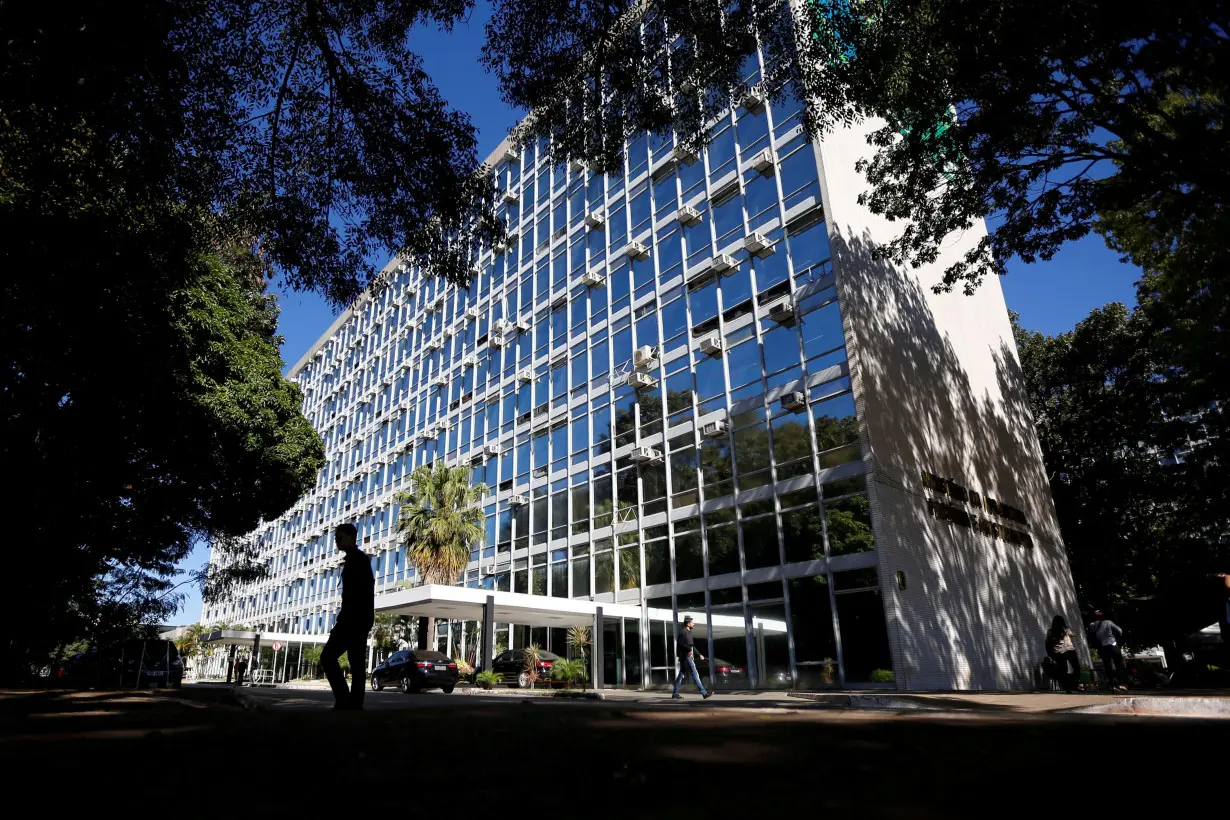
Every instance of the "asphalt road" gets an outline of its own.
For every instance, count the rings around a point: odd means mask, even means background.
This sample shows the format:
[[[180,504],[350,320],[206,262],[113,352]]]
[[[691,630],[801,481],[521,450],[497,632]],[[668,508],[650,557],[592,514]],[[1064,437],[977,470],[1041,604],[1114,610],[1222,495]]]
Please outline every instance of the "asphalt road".
[[[819,708],[745,708],[695,699],[681,705],[559,701],[466,695],[369,693],[369,710],[359,713],[331,713],[326,691],[258,691],[255,711],[228,705],[230,694],[188,688],[182,693],[0,693],[0,770],[12,796],[30,788],[47,808],[75,805],[73,815],[106,807],[109,814],[213,816],[220,813],[341,811],[356,814],[392,809],[401,817],[485,814],[576,817],[905,817],[914,818],[1119,815],[1224,807],[1225,721],[1093,716],[864,712]]]

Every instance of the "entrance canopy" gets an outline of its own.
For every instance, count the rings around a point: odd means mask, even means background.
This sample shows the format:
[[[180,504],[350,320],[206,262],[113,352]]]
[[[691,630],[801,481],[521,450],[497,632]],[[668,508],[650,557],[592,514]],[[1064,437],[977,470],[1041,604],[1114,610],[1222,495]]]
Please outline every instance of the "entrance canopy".
[[[606,617],[640,618],[641,607],[576,599],[569,599],[442,585],[424,585],[379,596],[376,602],[375,611],[398,615],[434,617],[438,619],[482,621],[488,597],[494,601],[494,621],[541,627],[591,626],[599,606]]]
[[[434,617],[438,619],[464,621],[483,621],[488,597],[494,602],[493,621],[536,627],[592,626],[599,607],[604,618],[618,617],[640,620],[643,611],[641,606],[562,598],[443,585],[424,585],[391,593],[377,597],[375,611],[398,615]],[[680,617],[691,614],[695,621],[697,637],[705,637],[711,629],[715,638],[738,637],[748,632],[742,615],[714,614],[710,623],[704,612],[692,612],[680,611]],[[754,618],[753,629],[768,634],[786,634],[785,621]],[[673,616],[669,609],[647,608],[646,613],[650,621],[673,622]]]
[[[280,642],[284,645],[294,642],[307,643],[323,643],[328,639],[328,635],[316,635],[270,632],[260,632],[236,630],[218,630],[204,636],[200,639],[202,643],[220,643],[226,645],[232,645],[252,647],[258,643],[263,646],[267,646],[274,642]]]

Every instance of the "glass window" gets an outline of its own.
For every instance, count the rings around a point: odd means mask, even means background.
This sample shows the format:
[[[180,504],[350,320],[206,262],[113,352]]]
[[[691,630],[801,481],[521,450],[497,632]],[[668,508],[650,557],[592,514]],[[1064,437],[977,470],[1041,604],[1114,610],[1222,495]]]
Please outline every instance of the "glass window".
[[[798,679],[797,684],[800,689],[815,689],[839,686],[836,644],[827,578],[823,574],[811,577],[794,579],[787,582],[792,618],[791,622],[795,651]]]
[[[825,526],[828,538],[830,556],[849,554],[875,549],[875,542],[872,530],[868,496],[860,494],[825,504]]]
[[[768,566],[774,566],[780,563],[778,548],[776,518],[772,515],[751,519],[745,519],[742,523],[746,568],[751,569]]]
[[[697,531],[686,535],[677,535],[675,541],[676,582],[681,581],[702,578],[704,574],[703,554],[700,535]]]
[[[802,507],[782,513],[782,537],[785,550],[785,559],[787,563],[808,561],[824,558],[824,549],[819,505],[814,502],[814,492],[811,506]]]
[[[812,410],[816,432],[817,448],[821,455],[821,468],[829,467],[855,460],[859,457],[857,421],[852,393],[848,393],[814,404]]]
[[[878,589],[836,594],[836,607],[842,638],[843,662],[847,683],[872,681],[874,671],[883,670],[891,673],[892,667],[881,594]]]
[[[803,316],[801,322],[804,351],[807,358],[811,360],[824,353],[844,345],[844,337],[841,316],[837,302],[833,302]]]
[[[712,576],[739,572],[740,568],[737,537],[738,531],[734,524],[719,526],[707,526],[706,535],[708,546],[709,575]]]

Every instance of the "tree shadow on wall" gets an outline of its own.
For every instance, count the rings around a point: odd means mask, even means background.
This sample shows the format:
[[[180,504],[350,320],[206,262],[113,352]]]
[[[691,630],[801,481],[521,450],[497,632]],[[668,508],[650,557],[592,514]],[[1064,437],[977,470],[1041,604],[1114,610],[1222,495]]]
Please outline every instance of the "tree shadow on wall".
[[[1073,625],[1079,620],[1052,502],[1006,312],[997,283],[988,283],[973,296],[931,293],[932,278],[874,259],[871,238],[839,235],[831,238],[841,302],[846,317],[853,383],[860,407],[861,433],[872,453],[872,490],[890,636],[898,648],[897,681],[902,688],[1012,688],[1030,685],[1033,667],[1044,654],[1043,635],[1054,614],[1064,614]],[[983,497],[992,496],[1025,512],[1028,527],[992,515],[954,496],[935,499],[967,515],[1028,532],[1033,546],[1021,546],[928,514],[928,499],[945,495],[923,487],[922,470],[948,478]],[[898,571],[905,572],[906,590],[889,583]]]

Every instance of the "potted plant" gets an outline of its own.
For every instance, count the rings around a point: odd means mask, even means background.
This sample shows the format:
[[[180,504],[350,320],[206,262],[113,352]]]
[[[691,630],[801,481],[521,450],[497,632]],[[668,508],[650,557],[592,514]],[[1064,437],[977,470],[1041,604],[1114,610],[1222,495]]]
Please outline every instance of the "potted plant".
[[[523,649],[524,665],[518,683],[532,690],[539,677],[538,665],[541,659],[541,648],[537,643],[532,643]]]
[[[587,676],[584,662],[580,659],[562,659],[554,662],[551,672],[553,679],[564,682],[565,686],[570,689],[577,680],[585,680]]]
[[[495,685],[503,682],[503,674],[488,670],[479,672],[475,677],[477,685],[484,690],[492,690]]]

